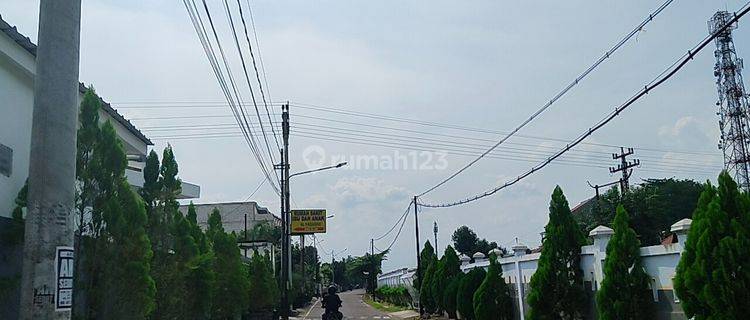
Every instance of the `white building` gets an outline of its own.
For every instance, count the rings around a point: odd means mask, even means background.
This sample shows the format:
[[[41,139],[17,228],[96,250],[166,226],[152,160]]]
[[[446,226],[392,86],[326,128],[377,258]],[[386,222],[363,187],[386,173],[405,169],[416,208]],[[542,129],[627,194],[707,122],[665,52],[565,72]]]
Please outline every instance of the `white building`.
[[[194,204],[196,211],[196,219],[199,226],[205,230],[207,227],[208,218],[214,209],[218,209],[222,219],[222,224],[226,232],[230,233],[234,232],[240,239],[245,239],[245,235],[250,235],[251,230],[259,223],[267,222],[274,226],[281,227],[281,219],[269,211],[267,208],[259,206],[256,202],[250,201],[245,202],[234,202],[214,203]],[[267,251],[272,253],[275,249],[272,244],[264,241],[241,241],[238,244],[243,251],[244,257],[250,257],[256,248],[261,254]],[[187,214],[188,209],[188,205],[181,205],[179,209],[183,214]]]
[[[36,70],[36,45],[0,17],[0,217],[9,217],[17,194],[24,184],[28,176],[33,108],[33,82]],[[131,123],[116,111],[110,104],[103,101],[100,118],[104,122],[109,120],[115,128],[129,159],[144,159],[152,142]],[[130,161],[126,176],[131,185],[137,188],[143,185],[143,177],[141,171],[143,163],[139,161]],[[200,194],[200,187],[183,181],[181,198],[198,198]],[[85,86],[81,82],[79,100],[85,91]]]

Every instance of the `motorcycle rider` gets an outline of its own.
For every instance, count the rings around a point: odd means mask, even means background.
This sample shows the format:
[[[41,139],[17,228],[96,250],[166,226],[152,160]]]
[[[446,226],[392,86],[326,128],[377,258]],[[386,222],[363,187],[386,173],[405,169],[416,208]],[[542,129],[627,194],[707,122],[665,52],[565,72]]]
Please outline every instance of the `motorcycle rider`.
[[[343,319],[343,315],[339,312],[342,302],[339,297],[336,293],[337,289],[334,285],[331,285],[327,291],[328,294],[324,296],[322,301],[322,305],[325,311],[324,315],[324,319]]]

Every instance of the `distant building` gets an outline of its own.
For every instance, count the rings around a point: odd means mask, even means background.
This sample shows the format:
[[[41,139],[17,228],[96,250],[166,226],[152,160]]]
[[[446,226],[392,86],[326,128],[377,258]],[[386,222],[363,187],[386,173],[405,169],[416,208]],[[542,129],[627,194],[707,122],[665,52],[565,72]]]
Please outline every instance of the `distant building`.
[[[267,208],[259,206],[256,202],[250,201],[245,202],[233,202],[213,203],[195,204],[198,225],[205,230],[207,226],[208,217],[215,208],[218,209],[222,218],[222,223],[226,232],[234,232],[240,240],[238,244],[243,251],[244,257],[250,257],[255,248],[262,253],[268,252],[272,253],[275,249],[272,244],[265,241],[252,241],[249,239],[250,233],[257,224],[267,222],[276,227],[281,227],[281,219],[269,211]],[[183,214],[187,214],[188,209],[188,205],[181,205],[179,209]]]
[[[0,116],[0,167],[0,217],[10,217],[18,191],[23,187],[28,175],[30,156],[34,88],[33,84],[36,71],[36,44],[32,43],[29,38],[19,33],[16,28],[3,20],[0,15]],[[143,186],[142,161],[153,143],[129,121],[116,111],[109,103],[103,101],[100,116],[102,123],[108,120],[112,123],[129,159],[126,175],[130,184],[137,189]],[[181,198],[198,198],[200,194],[200,186],[183,181]],[[79,86],[79,102],[87,88],[82,82]]]

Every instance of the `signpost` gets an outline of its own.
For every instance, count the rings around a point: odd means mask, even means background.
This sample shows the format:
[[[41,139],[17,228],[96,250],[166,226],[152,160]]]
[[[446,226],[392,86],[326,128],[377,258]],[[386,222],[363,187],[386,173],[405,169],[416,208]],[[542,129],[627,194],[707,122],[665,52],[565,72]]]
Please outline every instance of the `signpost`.
[[[291,235],[301,235],[319,233],[326,233],[326,209],[303,209],[301,210],[291,210]]]

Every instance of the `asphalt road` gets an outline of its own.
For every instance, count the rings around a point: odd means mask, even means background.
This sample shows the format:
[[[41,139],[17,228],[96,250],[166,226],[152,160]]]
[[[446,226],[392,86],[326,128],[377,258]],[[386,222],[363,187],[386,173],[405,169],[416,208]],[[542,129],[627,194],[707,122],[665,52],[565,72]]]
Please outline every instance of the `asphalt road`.
[[[378,319],[392,319],[388,315],[373,308],[362,301],[364,290],[356,290],[340,293],[339,296],[342,301],[342,306],[340,310],[344,315],[344,319],[350,320],[369,319],[367,320]],[[321,319],[324,311],[321,307],[320,301],[311,308],[309,314],[301,314],[299,318],[308,320],[317,319]]]

